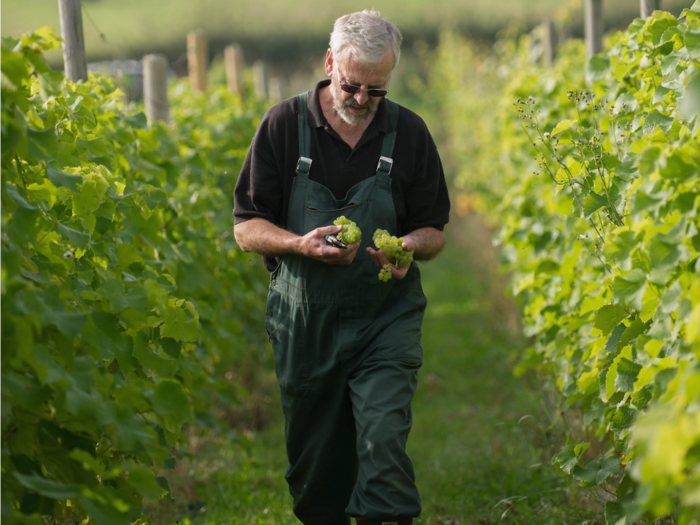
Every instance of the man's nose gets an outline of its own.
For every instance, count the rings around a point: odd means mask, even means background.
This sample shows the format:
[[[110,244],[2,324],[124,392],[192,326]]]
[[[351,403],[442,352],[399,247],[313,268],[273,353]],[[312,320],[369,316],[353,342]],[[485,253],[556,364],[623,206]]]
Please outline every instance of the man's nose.
[[[368,94],[364,91],[360,91],[354,95],[354,98],[358,104],[362,105],[366,103],[369,98]]]

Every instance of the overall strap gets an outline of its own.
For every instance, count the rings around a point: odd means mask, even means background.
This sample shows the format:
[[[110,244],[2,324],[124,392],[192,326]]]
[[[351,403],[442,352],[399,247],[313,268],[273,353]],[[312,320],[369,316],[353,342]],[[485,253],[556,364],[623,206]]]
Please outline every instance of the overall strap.
[[[398,127],[399,109],[400,108],[399,104],[391,100],[386,99],[389,107],[390,117],[392,127],[392,131],[384,135],[380,159],[377,168],[377,172],[381,172],[387,174],[388,176],[394,163],[392,157]]]
[[[311,130],[307,123],[307,104],[309,92],[305,92],[297,95],[298,114],[299,156],[296,172],[299,173],[300,171],[308,176],[312,162],[310,157],[311,135]]]

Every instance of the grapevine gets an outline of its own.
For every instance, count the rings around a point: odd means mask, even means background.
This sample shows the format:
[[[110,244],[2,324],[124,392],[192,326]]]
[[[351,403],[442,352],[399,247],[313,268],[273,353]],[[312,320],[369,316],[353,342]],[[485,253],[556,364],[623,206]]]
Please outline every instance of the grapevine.
[[[334,225],[341,226],[344,228],[337,235],[338,239],[347,245],[359,243],[361,239],[361,230],[356,224],[344,216],[340,216],[334,221]]]
[[[442,110],[457,156],[464,167],[457,184],[471,192],[455,199],[464,212],[472,205],[500,226],[501,259],[513,274],[513,293],[523,307],[524,332],[533,341],[515,372],[534,368],[562,392],[563,412],[580,421],[582,428],[572,430],[569,443],[551,459],[557,469],[603,497],[606,523],[650,522],[669,514],[675,523],[691,524],[700,511],[700,500],[694,496],[700,471],[697,459],[700,428],[697,424],[698,359],[700,355],[700,230],[699,214],[700,154],[700,0],[677,17],[662,11],[633,21],[627,30],[611,36],[609,50],[587,59],[583,43],[573,40],[560,47],[555,65],[547,69],[531,64],[532,35],[505,38],[492,55],[485,57],[454,35],[445,36],[430,84],[448,103]],[[467,84],[457,72],[474,71],[479,81]],[[604,438],[606,447],[590,444]]]
[[[190,93],[183,81],[172,89],[172,125],[149,124],[144,113],[128,114],[113,80],[95,74],[77,85],[49,67],[41,52],[60,47],[60,39],[48,27],[18,39],[2,38],[2,296],[3,359],[2,363],[3,521],[38,525],[57,522],[111,524],[145,523],[149,516],[143,501],[168,497],[169,487],[161,471],[174,469],[177,458],[189,453],[184,425],[213,428],[233,436],[221,416],[223,405],[236,401],[235,386],[227,376],[241,350],[257,342],[241,328],[264,315],[264,303],[253,292],[267,276],[264,268],[255,269],[229,234],[233,177],[226,174],[238,169],[248,147],[259,116],[220,86],[209,97]]]
[[[388,260],[397,268],[408,268],[413,260],[413,253],[409,251],[405,251],[402,247],[405,238],[399,238],[392,236],[385,230],[377,229],[373,236],[373,241],[376,247],[384,252]],[[378,278],[386,283],[391,277],[391,272],[388,265],[384,265],[380,271]]]

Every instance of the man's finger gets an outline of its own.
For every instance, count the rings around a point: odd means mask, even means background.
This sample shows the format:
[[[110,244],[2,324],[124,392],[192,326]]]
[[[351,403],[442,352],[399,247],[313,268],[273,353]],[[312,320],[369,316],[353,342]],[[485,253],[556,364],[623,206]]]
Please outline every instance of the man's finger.
[[[316,232],[320,235],[326,236],[325,235],[340,233],[338,232],[342,231],[342,226],[333,225],[329,225],[331,226],[320,227],[316,229]]]

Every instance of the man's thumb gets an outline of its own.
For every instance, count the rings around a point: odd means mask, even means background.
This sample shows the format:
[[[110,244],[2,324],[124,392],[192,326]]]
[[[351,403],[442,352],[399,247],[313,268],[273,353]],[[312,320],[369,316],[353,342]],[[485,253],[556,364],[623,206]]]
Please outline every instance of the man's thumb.
[[[323,235],[334,234],[339,232],[342,230],[342,226],[332,225],[328,226],[318,228],[319,233]]]

